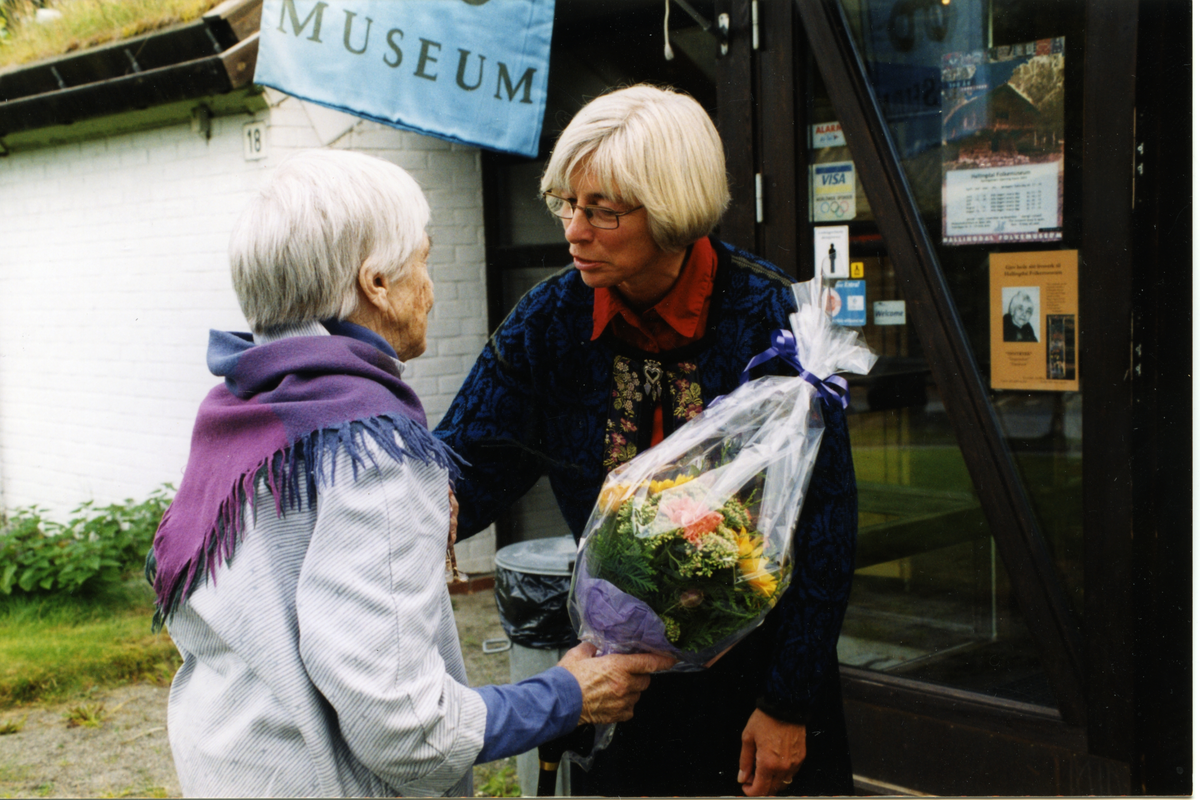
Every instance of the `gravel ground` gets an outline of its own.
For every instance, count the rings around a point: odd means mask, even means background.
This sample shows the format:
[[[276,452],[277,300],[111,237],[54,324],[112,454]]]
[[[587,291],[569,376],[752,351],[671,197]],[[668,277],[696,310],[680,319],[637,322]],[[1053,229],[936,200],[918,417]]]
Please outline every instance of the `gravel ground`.
[[[135,684],[92,693],[58,705],[39,705],[0,712],[0,725],[25,721],[18,732],[0,736],[0,797],[179,797],[179,790],[166,733],[167,688],[149,684]],[[482,643],[487,639],[504,637],[491,590],[452,597],[471,685],[509,682],[508,654],[483,654]],[[69,711],[83,706],[94,711],[102,704],[97,725],[69,726]],[[476,767],[476,786],[483,785],[485,774]]]

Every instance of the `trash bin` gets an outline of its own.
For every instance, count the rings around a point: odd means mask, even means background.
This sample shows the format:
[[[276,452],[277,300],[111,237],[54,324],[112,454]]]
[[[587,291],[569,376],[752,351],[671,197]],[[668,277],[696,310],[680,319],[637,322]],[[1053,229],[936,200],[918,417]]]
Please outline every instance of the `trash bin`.
[[[495,596],[501,624],[512,643],[510,650],[510,679],[514,683],[553,667],[577,640],[567,612],[567,601],[577,548],[572,535],[519,542],[502,548],[495,555]],[[536,796],[539,767],[536,750],[517,756],[518,777],[523,796]],[[568,769],[560,769],[557,791],[558,795],[569,795]]]

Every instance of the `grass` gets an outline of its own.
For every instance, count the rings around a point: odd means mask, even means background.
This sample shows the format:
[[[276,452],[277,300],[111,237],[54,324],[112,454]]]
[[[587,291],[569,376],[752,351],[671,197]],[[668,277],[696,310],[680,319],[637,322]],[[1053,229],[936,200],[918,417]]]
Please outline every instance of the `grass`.
[[[475,797],[521,797],[521,792],[516,767],[516,759],[514,757],[474,767]]]
[[[62,14],[61,18],[43,24],[34,20],[38,4],[32,0],[0,0],[0,67],[13,66],[56,56],[136,36],[197,19],[222,0],[50,0],[44,5]]]
[[[26,765],[16,765],[5,763],[0,763],[0,786],[27,781],[32,773],[32,769]],[[4,792],[0,797],[7,797],[13,796]]]
[[[95,704],[85,703],[69,708],[65,716],[68,727],[83,727],[98,728],[107,716],[104,703]]]
[[[0,721],[0,735],[9,735],[18,733],[22,731],[28,716],[27,714],[19,719],[9,719]]]
[[[143,679],[165,685],[179,665],[178,654],[166,633],[151,634],[152,593],[142,580],[135,578],[98,596],[17,596],[0,598],[0,709],[40,701],[58,701],[78,697],[94,686],[116,685]]]
[[[178,654],[166,633],[150,634],[153,594],[140,576],[125,583],[87,596],[14,594],[0,597],[0,735],[19,732],[26,719],[15,707],[61,703],[66,725],[98,727],[121,707],[105,708],[95,697],[109,687],[140,679],[166,686],[180,664]],[[514,797],[521,796],[514,758],[474,767],[476,796]],[[0,796],[53,796],[59,791],[52,782],[33,787],[34,772],[29,766],[0,762]],[[105,797],[166,797],[167,791],[146,775],[99,795]],[[46,753],[45,761],[53,761],[53,751]]]
[[[953,491],[973,491],[973,484],[958,446],[935,445],[901,450],[895,447],[862,445],[852,445],[856,477],[861,481],[892,483]]]
[[[1036,449],[1037,443],[1018,443],[1014,446],[1013,457],[1036,516],[1039,527],[1059,571],[1059,575],[1076,610],[1082,614],[1084,603],[1084,538],[1083,533],[1082,460],[1079,455]],[[922,437],[918,446],[898,433],[902,425],[889,429],[859,421],[852,423],[852,448],[857,479],[861,482],[876,482],[961,492],[976,492],[960,448],[952,441],[939,441],[936,436]],[[860,514],[860,526],[886,521],[876,515]]]
[[[101,794],[100,797],[115,798],[128,798],[132,797],[141,798],[165,798],[169,796],[165,787],[147,783],[129,787],[120,791]]]

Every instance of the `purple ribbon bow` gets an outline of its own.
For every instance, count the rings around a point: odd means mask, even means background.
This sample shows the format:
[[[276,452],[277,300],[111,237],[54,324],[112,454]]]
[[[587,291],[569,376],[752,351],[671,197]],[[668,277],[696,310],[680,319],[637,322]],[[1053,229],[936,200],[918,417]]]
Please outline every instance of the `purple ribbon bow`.
[[[752,358],[741,375],[740,383],[748,382],[751,369],[773,358],[778,357],[798,371],[800,377],[812,384],[824,399],[831,402],[840,403],[843,409],[848,408],[849,402],[848,383],[843,377],[835,375],[822,379],[806,370],[800,362],[795,338],[792,332],[785,329],[778,329],[771,336],[771,347]]]

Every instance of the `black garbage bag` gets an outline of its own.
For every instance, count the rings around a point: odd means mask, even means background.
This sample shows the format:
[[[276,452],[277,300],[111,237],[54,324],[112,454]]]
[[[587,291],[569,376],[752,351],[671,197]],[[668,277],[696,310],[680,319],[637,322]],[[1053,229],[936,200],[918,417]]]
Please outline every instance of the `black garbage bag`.
[[[537,649],[556,649],[573,646],[577,641],[567,610],[567,601],[570,585],[570,575],[548,575],[519,572],[497,567],[495,574],[495,597],[501,623],[508,637],[514,644]]]

